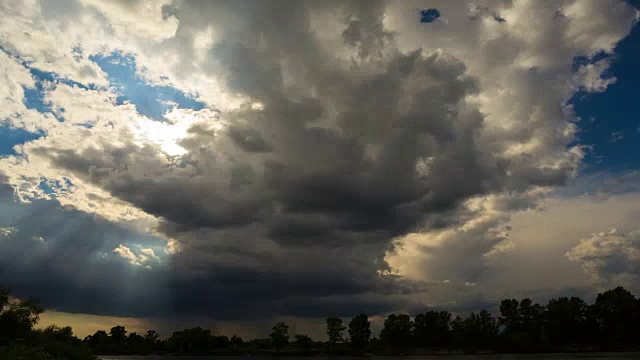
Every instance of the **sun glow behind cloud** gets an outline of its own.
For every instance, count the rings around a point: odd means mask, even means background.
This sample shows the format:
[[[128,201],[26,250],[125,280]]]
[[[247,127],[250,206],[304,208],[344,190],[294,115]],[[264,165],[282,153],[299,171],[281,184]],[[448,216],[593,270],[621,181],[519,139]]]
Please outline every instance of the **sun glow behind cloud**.
[[[190,128],[194,125],[201,123],[207,123],[208,127],[214,131],[222,129],[224,125],[219,119],[219,113],[208,109],[198,110],[173,108],[164,115],[171,123],[155,121],[141,116],[134,120],[130,125],[132,131],[137,138],[137,144],[153,143],[159,146],[163,152],[170,156],[179,156],[188,153],[186,149],[180,145],[180,141],[188,137]]]

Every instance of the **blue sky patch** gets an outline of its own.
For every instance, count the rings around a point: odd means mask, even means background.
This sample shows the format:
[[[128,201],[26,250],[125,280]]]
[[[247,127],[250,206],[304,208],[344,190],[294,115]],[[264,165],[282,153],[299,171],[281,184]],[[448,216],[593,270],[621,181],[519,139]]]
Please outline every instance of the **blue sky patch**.
[[[603,77],[616,76],[617,83],[610,85],[606,91],[602,93],[587,94],[583,92],[576,94],[570,102],[581,119],[578,123],[579,130],[578,139],[579,144],[592,146],[593,150],[588,155],[585,160],[586,167],[585,172],[590,173],[606,170],[614,172],[623,172],[627,170],[640,168],[640,119],[637,108],[640,79],[640,27],[636,24],[629,35],[618,44],[615,50],[615,56],[611,67]],[[577,58],[574,64],[574,69],[590,62],[594,62],[604,58],[605,54],[598,54],[593,59]]]
[[[13,148],[16,145],[22,144],[42,137],[45,133],[33,133],[20,128],[13,128],[6,125],[0,125],[0,157],[16,154]]]
[[[59,83],[86,89],[95,90],[99,88],[95,84],[85,85],[76,81],[60,77],[59,75],[53,72],[45,71],[30,67],[30,63],[18,59],[30,72],[36,84],[34,88],[24,87],[24,95],[23,104],[29,109],[33,109],[43,113],[50,112],[60,121],[64,120],[61,114],[65,109],[56,109],[56,112],[52,112],[51,104],[45,102],[45,96],[46,92],[52,90]]]
[[[65,177],[61,180],[57,179],[49,179],[45,177],[41,177],[40,182],[38,186],[44,193],[48,195],[59,196],[66,196],[75,187],[71,180]]]
[[[433,22],[441,16],[439,9],[431,8],[429,9],[420,11],[420,17],[421,15],[420,22],[422,23],[429,23]]]
[[[56,192],[53,187],[52,188],[46,178],[42,177],[41,179],[38,187],[46,194],[49,195],[54,195],[57,193]]]
[[[51,112],[51,105],[45,102],[44,98],[45,96],[45,83],[42,81],[37,81],[35,88],[24,87],[24,95],[23,102],[25,106],[29,109],[34,109],[42,113]]]
[[[117,104],[122,104],[128,101],[134,104],[139,113],[157,121],[167,121],[164,117],[164,113],[174,107],[200,110],[206,107],[204,103],[196,100],[192,97],[179,90],[169,86],[158,86],[150,84],[136,74],[136,61],[134,55],[115,52],[109,55],[94,55],[89,58],[98,64],[107,75],[107,77],[112,87],[119,95],[117,99]]]

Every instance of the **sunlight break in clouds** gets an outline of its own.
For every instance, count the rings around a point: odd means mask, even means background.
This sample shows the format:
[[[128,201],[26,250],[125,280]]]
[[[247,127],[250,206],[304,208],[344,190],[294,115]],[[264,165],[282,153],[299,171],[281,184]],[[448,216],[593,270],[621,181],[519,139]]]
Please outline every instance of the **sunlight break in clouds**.
[[[42,222],[36,235],[47,241],[11,240],[12,252],[24,257],[24,277],[14,276],[9,265],[18,260],[0,255],[0,272],[20,287],[46,299],[60,311],[96,313],[125,317],[198,317],[234,321],[287,317],[312,319],[332,314],[346,317],[362,311],[375,315],[452,304],[459,312],[474,309],[495,295],[497,278],[504,292],[522,290],[504,275],[517,265],[518,246],[527,246],[528,232],[513,228],[513,221],[545,212],[561,189],[581,174],[589,148],[580,139],[581,126],[573,104],[577,95],[604,93],[620,80],[608,72],[615,62],[616,46],[638,22],[638,11],[624,1],[564,0],[551,3],[527,0],[429,1],[160,1],[33,1],[0,1],[0,77],[7,85],[0,92],[0,121],[11,131],[18,129],[43,136],[18,142],[11,153],[0,156],[2,228],[29,229]],[[604,255],[585,248],[582,234],[570,235],[571,261],[561,254],[549,259],[550,267],[572,266],[615,282],[621,279],[605,275]],[[60,283],[75,302],[67,301],[28,279]],[[45,271],[58,250],[75,260],[66,266]],[[100,296],[87,305],[82,298],[118,288],[123,298]],[[610,250],[632,248],[624,240]]]
[[[169,124],[160,122],[141,117],[137,118],[135,122],[131,124],[132,132],[139,138],[137,145],[143,145],[147,142],[151,142],[160,146],[161,150],[170,156],[184,155],[188,152],[179,143],[189,135],[189,129],[199,123],[210,123],[212,131],[218,131],[222,129],[222,125],[220,121],[218,113],[208,109],[197,111],[186,109],[177,109],[175,108],[165,114],[165,117],[172,122]]]

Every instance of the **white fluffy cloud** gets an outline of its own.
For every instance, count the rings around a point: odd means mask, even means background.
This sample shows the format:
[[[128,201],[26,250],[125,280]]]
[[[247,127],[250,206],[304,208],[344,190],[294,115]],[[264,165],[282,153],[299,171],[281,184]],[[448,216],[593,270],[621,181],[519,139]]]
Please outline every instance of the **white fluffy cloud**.
[[[150,248],[143,248],[139,251],[142,253],[136,255],[129,247],[120,244],[118,247],[114,248],[112,252],[127,260],[131,265],[142,266],[148,269],[152,269],[152,266],[148,264],[152,260],[159,261],[160,259],[157,255],[156,257],[154,250]]]

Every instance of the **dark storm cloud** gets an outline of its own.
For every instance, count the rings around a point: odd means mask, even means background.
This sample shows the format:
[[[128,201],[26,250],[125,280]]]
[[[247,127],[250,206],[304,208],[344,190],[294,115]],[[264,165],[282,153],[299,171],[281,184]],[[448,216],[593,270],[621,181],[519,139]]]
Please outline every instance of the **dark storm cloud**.
[[[255,129],[249,128],[245,128],[231,127],[228,131],[229,135],[236,144],[244,150],[248,152],[268,152],[272,149],[270,145],[265,141],[260,132]]]
[[[394,48],[392,35],[383,29],[384,6],[378,2],[349,2],[337,8],[345,20],[344,42],[355,51],[355,64],[344,63],[322,48],[308,24],[309,13],[328,10],[322,5],[294,2],[286,13],[262,5],[248,10],[246,2],[204,3],[187,1],[176,5],[170,13],[182,20],[177,33],[218,21],[226,24],[225,14],[242,19],[242,31],[231,31],[209,51],[211,72],[221,72],[230,90],[262,104],[262,109],[245,108],[223,114],[230,124],[224,131],[230,141],[195,130],[183,144],[191,151],[182,157],[183,165],[165,164],[154,148],[101,144],[101,150],[63,151],[35,147],[32,151],[166,222],[159,230],[179,240],[184,250],[173,258],[176,274],[173,285],[175,313],[238,317],[250,309],[265,316],[270,313],[310,314],[303,302],[334,295],[343,295],[345,304],[350,297],[371,292],[384,295],[379,302],[362,300],[363,312],[390,310],[400,293],[421,291],[420,284],[406,284],[393,276],[379,277],[376,271],[389,269],[384,259],[393,238],[429,224],[454,225],[456,210],[464,200],[499,187],[499,167],[476,143],[475,135],[482,125],[482,114],[464,102],[465,96],[477,92],[477,83],[465,74],[465,65],[445,54],[425,55],[420,49],[403,55]],[[427,177],[417,173],[416,163],[431,157]],[[327,310],[320,306],[316,316]]]
[[[221,80],[224,90],[245,101],[241,107],[223,112],[224,128],[213,130],[204,122],[194,125],[180,144],[188,152],[169,161],[157,146],[141,145],[127,132],[117,134],[120,141],[98,140],[89,148],[58,149],[43,141],[29,146],[26,152],[160,219],[159,233],[179,241],[182,251],[169,257],[165,266],[139,273],[123,259],[110,262],[90,261],[93,250],[84,247],[106,243],[99,238],[81,243],[86,233],[108,233],[116,230],[79,215],[82,231],[67,235],[70,246],[59,246],[75,257],[66,263],[54,256],[52,266],[69,272],[50,271],[48,279],[76,297],[66,302],[41,280],[16,280],[15,285],[30,284],[56,305],[70,310],[128,315],[199,315],[232,319],[267,317],[275,315],[322,316],[332,313],[366,312],[381,313],[406,306],[408,296],[425,292],[426,284],[391,275],[384,255],[397,249],[394,240],[415,231],[454,228],[482,213],[464,207],[465,202],[480,195],[510,193],[513,197],[495,202],[499,211],[531,207],[531,198],[518,196],[535,186],[562,185],[573,169],[570,165],[540,167],[535,156],[499,156],[505,142],[518,143],[561,136],[554,126],[545,134],[544,119],[509,132],[496,130],[479,139],[486,118],[469,98],[480,93],[480,81],[469,75],[466,64],[445,52],[416,49],[402,53],[395,44],[395,34],[385,28],[385,1],[276,2],[234,1],[217,2],[177,1],[164,7],[162,16],[180,21],[175,36],[161,43],[181,56],[173,70],[178,77],[199,71]],[[502,235],[486,235],[505,220],[500,216],[466,233],[439,252],[427,244],[421,249],[435,256],[429,276],[479,278],[485,263],[484,255],[505,240]],[[210,26],[219,40],[197,55],[195,37]],[[553,74],[517,80],[530,84],[530,93],[544,93]],[[556,96],[536,100],[538,107],[563,119]],[[339,20],[339,29],[313,29],[312,22],[326,17]],[[339,49],[326,44],[318,30],[328,31],[343,44]],[[35,262],[28,270],[29,277],[51,269]],[[150,307],[154,295],[164,300]],[[3,270],[9,275],[10,260],[5,261]],[[119,294],[108,298],[108,288]],[[108,242],[111,251],[120,243]]]

